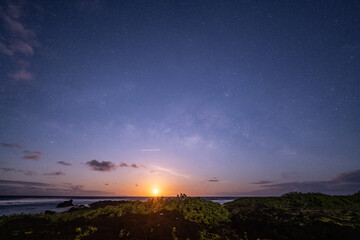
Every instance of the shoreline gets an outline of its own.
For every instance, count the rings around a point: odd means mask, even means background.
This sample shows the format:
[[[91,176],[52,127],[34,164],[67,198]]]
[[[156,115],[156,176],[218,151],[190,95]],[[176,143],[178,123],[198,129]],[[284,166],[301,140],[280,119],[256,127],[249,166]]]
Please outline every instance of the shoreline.
[[[98,197],[82,197],[78,196],[74,197],[69,196],[65,197],[46,196],[38,197],[30,197],[19,196],[15,197],[0,197],[0,216],[4,215],[19,214],[23,213],[26,214],[35,214],[43,212],[47,210],[59,212],[63,211],[56,209],[56,205],[61,202],[72,199],[74,200],[74,204],[79,205],[87,205],[99,201],[109,200],[128,201],[126,200],[135,201],[146,201],[153,197],[104,197],[106,198]],[[237,199],[232,197],[203,197],[202,199],[213,201],[222,204]],[[176,199],[176,197],[163,197],[169,199]]]

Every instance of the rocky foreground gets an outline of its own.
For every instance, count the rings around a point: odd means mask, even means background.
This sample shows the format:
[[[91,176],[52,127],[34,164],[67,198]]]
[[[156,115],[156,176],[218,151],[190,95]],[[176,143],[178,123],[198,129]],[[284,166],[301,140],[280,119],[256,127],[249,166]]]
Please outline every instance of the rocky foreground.
[[[30,215],[16,215],[0,217],[0,239],[110,239],[210,239],[309,239],[360,239],[360,193],[349,196],[330,196],[322,194],[312,194],[290,193],[281,197],[263,198],[242,198],[221,206],[220,204],[198,198],[193,198],[182,195],[176,199],[154,198],[146,202],[134,201],[104,201],[91,204],[88,208],[82,206],[73,207],[68,212],[58,213],[48,211],[42,214]]]

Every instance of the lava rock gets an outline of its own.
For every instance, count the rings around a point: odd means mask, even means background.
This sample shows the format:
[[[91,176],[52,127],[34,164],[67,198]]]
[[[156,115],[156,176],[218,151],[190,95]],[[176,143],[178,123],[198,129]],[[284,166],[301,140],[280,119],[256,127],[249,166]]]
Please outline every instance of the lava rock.
[[[74,206],[72,198],[71,200],[65,201],[61,203],[60,203],[55,207],[58,208],[62,208],[67,207]]]
[[[89,209],[89,207],[84,205],[75,205],[75,206],[71,208],[66,212],[73,212],[81,210]]]

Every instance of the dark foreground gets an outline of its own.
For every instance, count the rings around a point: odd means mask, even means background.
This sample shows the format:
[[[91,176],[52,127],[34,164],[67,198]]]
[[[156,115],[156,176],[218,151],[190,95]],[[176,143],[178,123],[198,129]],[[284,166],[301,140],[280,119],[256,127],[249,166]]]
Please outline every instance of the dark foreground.
[[[110,201],[98,202],[90,205],[90,208],[80,207],[71,208],[68,212],[60,213],[47,212],[43,214],[31,215],[17,215],[0,217],[0,239],[102,239],[106,240],[115,239],[208,239],[300,239],[360,239],[360,193],[349,196],[331,196],[320,194],[312,194],[290,193],[281,197],[265,198],[242,198],[221,206],[220,204],[198,198],[189,198],[183,195],[177,199],[154,198],[144,202]]]

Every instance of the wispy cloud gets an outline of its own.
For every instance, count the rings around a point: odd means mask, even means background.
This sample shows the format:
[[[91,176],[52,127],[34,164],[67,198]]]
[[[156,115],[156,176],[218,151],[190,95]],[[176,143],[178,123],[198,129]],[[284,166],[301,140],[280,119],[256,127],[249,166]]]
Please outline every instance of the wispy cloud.
[[[339,182],[344,182],[349,183],[353,182],[354,183],[358,183],[360,184],[360,169],[357,170],[344,172],[336,175],[334,177],[332,180],[332,181]],[[360,189],[360,185],[359,186]]]
[[[1,167],[0,170],[6,172],[16,172],[23,173],[25,175],[30,176],[37,175],[37,173],[32,171],[25,171],[20,169],[10,168],[5,167]]]
[[[109,161],[101,161],[101,162],[94,159],[95,160],[93,160],[86,162],[86,166],[87,164],[92,170],[97,171],[103,171],[101,172],[111,171],[116,169],[116,165],[113,163]]]
[[[24,175],[30,176],[37,175],[37,173],[32,171],[24,171]]]
[[[261,180],[261,181],[250,183],[252,184],[261,185],[273,183],[273,181]]]
[[[274,184],[270,184],[266,183],[261,185],[263,189],[255,191],[249,192],[238,193],[238,196],[261,195],[259,196],[272,195],[281,195],[286,193],[295,191],[302,192],[318,192],[330,194],[351,194],[359,190],[360,184],[360,169],[356,169],[358,170],[349,171],[337,174],[332,179],[325,181],[307,181],[297,182],[297,181],[281,183]]]
[[[181,177],[188,179],[189,179],[191,178],[187,175],[180,173],[177,172],[171,169],[165,168],[158,166],[154,165],[153,168],[159,171],[164,172],[168,174],[176,176]]]
[[[121,162],[119,166],[122,167],[128,167],[129,165],[123,162]]]
[[[121,162],[119,165],[119,167],[124,167],[139,168],[140,166],[141,165],[134,164],[136,163],[130,164],[126,164],[128,163]],[[141,166],[143,167],[144,167],[146,166]]]
[[[12,73],[9,74],[9,76],[15,81],[13,82],[17,82],[22,80],[29,81],[27,80],[32,80],[34,78],[32,73],[28,71],[25,69],[21,69],[16,72]]]
[[[35,154],[36,155],[42,155],[43,153],[44,152],[36,151],[24,150],[23,152],[27,154],[31,154],[31,155]]]
[[[43,155],[43,152],[36,151],[24,150],[23,153],[25,154],[22,158],[22,159],[29,160],[38,160],[42,157],[40,156]]]
[[[206,181],[210,182],[214,182],[213,183],[217,182],[221,181],[220,180],[216,178],[213,178]]]
[[[203,140],[202,139],[199,135],[194,135],[192,136],[187,137],[184,139],[184,143],[186,146],[190,146],[189,147],[199,143]]]
[[[12,50],[8,48],[4,43],[0,42],[0,53],[1,53],[8,56],[12,56],[14,53],[15,52],[11,51]]]
[[[17,7],[18,11],[17,11],[21,16],[22,14],[22,9],[18,6],[17,6],[10,4],[8,7],[7,12],[2,12],[1,16],[4,22],[5,27],[15,38],[15,36],[21,39],[27,39],[35,37],[35,35],[34,31],[27,29],[26,28],[23,23],[20,22],[18,18],[16,18],[13,14],[13,12],[9,11],[11,7],[13,7],[11,8]]]
[[[73,164],[66,162],[62,161],[58,161],[57,163],[64,166],[70,166]]]
[[[7,172],[15,171],[16,173],[17,170],[13,168],[11,168],[1,167],[0,170]]]
[[[82,190],[84,187],[83,185],[70,185],[69,188],[73,190],[78,191]]]
[[[34,55],[34,48],[28,43],[22,40],[18,40],[10,44],[10,50],[14,52],[15,53],[21,53],[25,55],[30,56]]]
[[[113,195],[113,193],[109,192],[93,190],[86,190],[83,185],[79,185],[68,183],[70,184],[52,184],[40,182],[15,181],[10,180],[6,180],[0,179],[0,192],[4,195],[36,195],[59,196],[67,196],[72,195],[83,196],[96,195],[100,196]]]
[[[161,151],[161,149],[155,148],[151,148],[149,149],[141,149],[141,152],[157,152]]]
[[[16,143],[2,143],[0,144],[4,147],[13,148],[21,148],[24,147],[20,144]]]
[[[139,166],[135,164],[131,164],[131,167],[134,168],[139,168]]]
[[[32,182],[22,181],[18,181],[6,180],[0,179],[0,185],[6,185],[4,184],[11,185],[16,185],[29,186],[27,187],[32,186],[36,186],[40,187],[49,186],[55,186],[52,184],[37,182]]]
[[[22,159],[29,160],[39,160],[40,159],[40,155],[26,155],[22,157]]]
[[[57,176],[66,175],[66,174],[60,171],[55,171],[57,172],[52,172],[44,173],[44,175],[49,176]]]
[[[33,74],[28,70],[29,65],[28,58],[35,54],[35,48],[39,46],[39,44],[36,38],[36,33],[32,30],[27,27],[23,22],[23,20],[26,16],[25,12],[21,4],[17,5],[11,2],[9,2],[0,9],[0,19],[2,19],[2,23],[5,35],[7,36],[5,42],[4,40],[0,42],[0,53],[10,58],[15,59],[18,64],[16,71],[8,74],[9,77],[12,78],[15,83],[21,81],[29,81],[34,78]]]

